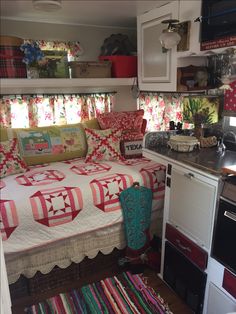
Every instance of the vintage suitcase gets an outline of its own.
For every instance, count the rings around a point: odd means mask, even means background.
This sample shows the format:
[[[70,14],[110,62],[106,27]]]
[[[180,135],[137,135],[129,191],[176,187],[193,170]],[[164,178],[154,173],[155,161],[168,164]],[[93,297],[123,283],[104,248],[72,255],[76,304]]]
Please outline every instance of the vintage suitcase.
[[[74,78],[110,78],[111,76],[111,62],[107,61],[102,61],[98,62],[94,61],[90,62],[82,62],[72,61],[68,63],[71,70],[71,77]]]

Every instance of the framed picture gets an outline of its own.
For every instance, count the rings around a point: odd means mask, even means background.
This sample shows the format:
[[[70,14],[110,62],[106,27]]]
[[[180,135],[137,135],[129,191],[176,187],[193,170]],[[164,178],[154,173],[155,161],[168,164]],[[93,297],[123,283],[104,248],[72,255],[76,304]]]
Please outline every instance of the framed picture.
[[[68,78],[69,76],[69,71],[67,55],[67,51],[51,50],[43,50],[45,57],[44,61],[41,64],[39,70],[39,76],[42,78]]]

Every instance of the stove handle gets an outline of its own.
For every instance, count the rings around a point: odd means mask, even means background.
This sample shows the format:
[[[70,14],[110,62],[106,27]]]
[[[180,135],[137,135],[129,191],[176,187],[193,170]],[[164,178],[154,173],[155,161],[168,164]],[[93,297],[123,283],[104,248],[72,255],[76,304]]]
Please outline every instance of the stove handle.
[[[225,216],[230,219],[236,222],[236,215],[228,211],[225,211],[224,213],[224,217]]]

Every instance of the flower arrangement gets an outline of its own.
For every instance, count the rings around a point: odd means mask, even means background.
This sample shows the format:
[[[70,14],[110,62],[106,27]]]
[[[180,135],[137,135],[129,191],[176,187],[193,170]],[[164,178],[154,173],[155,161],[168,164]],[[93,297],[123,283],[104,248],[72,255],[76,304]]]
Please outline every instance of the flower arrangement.
[[[43,59],[44,57],[44,55],[39,46],[37,42],[27,42],[23,44],[22,44],[20,48],[24,53],[25,55],[22,61],[27,65],[32,66],[38,67],[39,65],[39,61]]]

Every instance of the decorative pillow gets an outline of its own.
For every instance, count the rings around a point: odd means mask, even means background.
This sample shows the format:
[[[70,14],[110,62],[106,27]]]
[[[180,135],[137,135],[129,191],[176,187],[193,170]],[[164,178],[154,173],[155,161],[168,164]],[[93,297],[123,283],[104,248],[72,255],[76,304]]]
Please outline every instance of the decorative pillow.
[[[24,172],[28,169],[26,164],[19,154],[18,148],[17,145],[17,139],[15,138],[9,141],[0,142],[0,178],[2,178],[11,175]]]
[[[120,144],[120,147],[122,155],[126,159],[136,158],[140,158],[143,156],[142,153],[142,147],[143,139],[136,139],[132,140],[122,140]]]
[[[147,120],[145,119],[143,119],[141,130],[141,132],[144,136],[146,130],[147,124]]]
[[[42,127],[26,129],[16,129],[16,133],[18,138],[20,151],[21,155],[25,161],[29,165],[35,165],[39,164],[59,161],[66,160],[79,157],[85,157],[87,150],[87,146],[85,133],[83,125],[80,123],[78,124],[62,126],[56,126]]]
[[[0,142],[2,142],[7,141],[16,137],[16,135],[14,131],[13,130],[15,129],[7,128],[0,128]]]
[[[97,118],[93,118],[93,119],[88,120],[84,122],[82,122],[83,126],[90,129],[101,129],[99,124]]]
[[[124,130],[122,131],[121,140],[143,140],[143,133],[139,132],[141,131],[131,130]]]
[[[98,161],[105,160],[109,161],[116,160],[125,160],[121,155],[120,150],[120,144],[121,130],[115,129],[97,130],[85,128],[86,138],[87,138],[88,150],[85,162]]]
[[[122,133],[120,144],[120,146],[122,157],[123,155],[125,159],[136,158],[141,158],[142,156],[142,151],[143,135],[144,134],[139,131],[131,130],[124,130]]]
[[[97,119],[102,130],[103,129],[118,129],[118,128],[122,130],[132,129],[137,131],[141,131],[142,127],[143,120],[144,110],[140,109],[142,110],[131,111],[113,112],[100,114]]]

